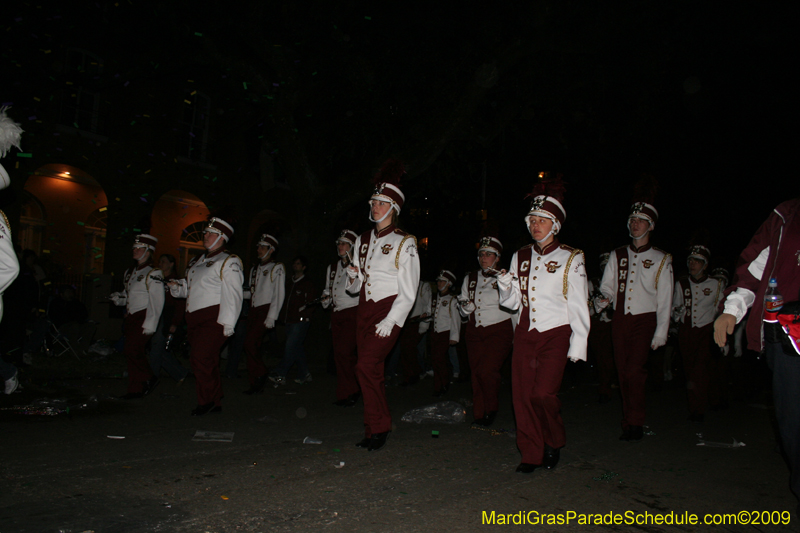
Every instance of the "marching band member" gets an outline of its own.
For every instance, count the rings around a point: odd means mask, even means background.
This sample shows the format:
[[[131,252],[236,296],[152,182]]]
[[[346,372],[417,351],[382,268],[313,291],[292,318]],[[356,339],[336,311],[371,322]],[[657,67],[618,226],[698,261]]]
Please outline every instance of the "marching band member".
[[[538,182],[533,191],[533,202],[524,220],[535,243],[525,246],[513,255],[508,273],[504,271],[497,278],[501,306],[520,313],[514,336],[514,352],[512,358],[512,393],[517,425],[517,445],[522,455],[522,460],[515,472],[529,474],[539,467],[554,468],[559,460],[560,450],[567,441],[560,411],[561,403],[557,396],[567,361],[586,360],[590,325],[585,257],[582,251],[559,243],[557,236],[567,216],[562,204],[563,188],[559,177],[554,180]]]
[[[610,305],[615,309],[612,327],[612,339],[623,404],[622,434],[620,440],[637,441],[642,439],[645,416],[645,384],[647,377],[647,360],[650,348],[654,350],[666,344],[671,314],[673,282],[672,256],[650,244],[650,235],[658,219],[658,213],[652,202],[655,192],[655,180],[644,178],[637,186],[627,225],[632,242],[629,246],[620,247],[611,252],[601,283],[601,291],[605,299],[596,301],[596,305]]]
[[[500,370],[512,347],[513,337],[512,317],[508,310],[501,308],[496,279],[496,270],[503,248],[502,243],[495,236],[485,236],[479,242],[478,260],[481,270],[472,272],[464,278],[458,303],[458,308],[461,316],[468,319],[465,334],[472,383],[474,424],[485,426],[489,426],[493,423],[499,408],[499,391],[501,380]]]
[[[247,358],[248,376],[250,387],[244,394],[253,394],[263,391],[267,378],[267,369],[262,360],[260,350],[266,331],[275,327],[285,296],[285,270],[283,264],[274,262],[271,258],[278,245],[278,240],[270,234],[262,234],[257,244],[257,254],[259,263],[252,267],[249,280],[250,290],[250,308],[247,318],[247,329],[244,347]]]
[[[191,347],[190,360],[196,379],[197,407],[191,412],[192,416],[202,416],[210,412],[221,412],[221,400],[223,395],[220,376],[220,351],[227,337],[233,335],[243,299],[243,265],[238,257],[225,251],[225,245],[234,233],[233,227],[221,218],[213,217],[203,233],[203,244],[207,251],[193,260],[188,267],[185,279],[169,282],[170,289],[174,297],[187,298],[186,315],[189,343]]]
[[[124,353],[127,361],[128,379],[128,391],[121,399],[142,398],[151,392],[157,385],[159,381],[153,371],[145,351],[147,343],[158,327],[165,300],[165,294],[162,272],[150,264],[158,239],[152,235],[140,234],[135,237],[132,254],[138,266],[127,270],[124,275],[124,291],[112,293],[110,297],[116,306],[126,306],[126,315],[124,321]]]
[[[448,270],[442,270],[436,279],[437,285],[437,294],[433,301],[433,331],[431,335],[431,356],[434,373],[434,397],[443,396],[449,390],[450,376],[447,364],[449,350],[451,346],[456,346],[459,342],[461,319],[457,306],[457,301],[451,290],[457,280],[455,274]]]
[[[352,250],[359,236],[353,230],[345,229],[340,234],[336,241],[338,259],[329,265],[326,272],[326,287],[323,292],[322,308],[332,307],[331,328],[337,384],[335,405],[349,407],[355,405],[361,395],[356,373],[357,355],[357,341],[356,334],[358,297],[347,293],[345,289],[348,279],[346,269],[351,264]]]
[[[413,307],[420,276],[420,268],[415,237],[396,228],[397,219],[404,202],[404,196],[399,187],[399,179],[405,171],[401,163],[390,159],[376,175],[376,187],[370,199],[370,220],[375,224],[374,228],[360,236],[354,258],[355,264],[348,267],[348,292],[359,295],[357,318],[357,341],[358,359],[356,370],[364,401],[365,438],[355,445],[375,452],[383,448],[391,428],[391,417],[386,399],[384,369],[385,359],[397,341],[406,318]]]

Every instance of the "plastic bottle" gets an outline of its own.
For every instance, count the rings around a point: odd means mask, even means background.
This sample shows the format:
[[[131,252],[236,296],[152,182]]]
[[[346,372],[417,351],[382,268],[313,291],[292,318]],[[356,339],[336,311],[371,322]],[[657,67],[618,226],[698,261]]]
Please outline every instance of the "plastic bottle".
[[[765,312],[776,312],[781,309],[784,303],[784,299],[778,290],[776,278],[771,278],[768,284],[768,288],[765,294],[764,301]]]

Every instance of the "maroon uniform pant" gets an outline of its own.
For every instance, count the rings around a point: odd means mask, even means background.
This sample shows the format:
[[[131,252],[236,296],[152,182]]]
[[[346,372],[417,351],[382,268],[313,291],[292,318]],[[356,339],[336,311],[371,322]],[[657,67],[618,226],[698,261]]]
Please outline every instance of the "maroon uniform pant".
[[[144,383],[154,376],[152,369],[145,352],[146,344],[150,337],[145,335],[142,328],[146,315],[146,309],[126,316],[124,322],[124,332],[125,338],[123,351],[126,358],[128,374],[128,393],[139,393],[143,391]]]
[[[499,407],[499,389],[501,381],[500,370],[512,347],[514,333],[510,319],[493,325],[484,327],[477,327],[469,323],[465,334],[471,374],[473,393],[473,416],[478,419],[491,412],[496,412]]]
[[[614,356],[612,340],[612,322],[605,322],[598,319],[591,320],[591,328],[588,341],[590,348],[595,356],[598,373],[599,386],[598,393],[602,395],[609,396],[613,393],[611,387],[613,383],[615,373]]]
[[[223,326],[217,323],[219,312],[219,305],[215,305],[192,312],[187,312],[185,316],[188,328],[188,339],[190,346],[190,363],[196,379],[196,389],[198,405],[206,405],[210,403],[221,406],[222,392],[220,373],[220,351],[226,340]]]
[[[357,310],[357,341],[358,361],[356,367],[356,373],[363,395],[365,436],[370,437],[374,434],[391,431],[391,416],[386,398],[384,370],[385,360],[400,336],[401,328],[395,324],[390,335],[386,337],[377,337],[375,326],[388,315],[396,296],[387,297],[377,302],[367,301],[362,295]]]
[[[247,319],[247,330],[244,345],[244,349],[247,356],[247,361],[248,379],[251,386],[255,384],[258,379],[262,377],[267,373],[267,369],[261,357],[260,350],[263,340],[264,335],[267,330],[265,323],[270,307],[270,303],[256,307],[252,307],[249,311]]]
[[[655,312],[635,315],[616,312],[612,324],[612,336],[615,362],[617,367],[620,390],[623,402],[623,414],[622,427],[627,430],[629,426],[643,426],[645,417],[645,385],[647,377],[647,370],[646,366],[650,347],[656,327],[656,316]]]
[[[708,403],[708,394],[712,363],[711,358],[711,344],[713,337],[713,323],[699,328],[692,327],[687,324],[681,324],[678,334],[679,347],[682,357],[686,375],[689,412],[695,414],[704,414]]]
[[[403,381],[407,382],[419,377],[422,371],[418,361],[418,352],[417,348],[422,338],[423,334],[419,333],[420,322],[411,322],[409,319],[405,324],[400,337],[401,360],[403,371]]]
[[[432,365],[434,372],[434,392],[437,393],[448,387],[449,383],[449,370],[447,362],[450,344],[450,330],[439,332],[434,332],[432,326],[430,331],[431,345],[431,355]]]
[[[557,395],[561,385],[570,343],[571,329],[569,325],[563,325],[541,333],[536,330],[524,331],[522,327],[517,327],[514,338],[514,348],[512,358],[512,394],[517,426],[517,445],[522,455],[521,463],[542,464],[545,444],[557,449],[564,446],[566,441],[564,426],[560,412],[561,403]]]
[[[358,306],[332,312],[331,325],[335,366],[337,374],[336,399],[343,400],[354,394],[358,393],[360,389],[356,375],[356,365],[358,360],[357,351],[357,340],[356,331]]]

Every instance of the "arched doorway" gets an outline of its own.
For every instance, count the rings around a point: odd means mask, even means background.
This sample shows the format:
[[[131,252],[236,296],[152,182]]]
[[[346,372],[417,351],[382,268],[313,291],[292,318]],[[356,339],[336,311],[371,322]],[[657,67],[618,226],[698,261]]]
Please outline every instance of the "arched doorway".
[[[196,196],[188,192],[180,190],[171,190],[162,195],[154,205],[151,220],[151,233],[159,239],[156,251],[156,256],[167,253],[177,257],[179,271],[183,272],[190,259],[203,252],[202,241],[202,230],[205,226],[209,214],[209,210],[203,201]]]

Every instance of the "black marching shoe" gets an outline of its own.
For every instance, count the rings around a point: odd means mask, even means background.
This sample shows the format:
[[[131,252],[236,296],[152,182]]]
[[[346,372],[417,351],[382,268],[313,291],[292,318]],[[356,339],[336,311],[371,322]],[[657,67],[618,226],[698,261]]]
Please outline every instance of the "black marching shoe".
[[[541,466],[547,469],[553,469],[558,463],[560,456],[560,449],[556,449],[546,445],[545,446],[543,461]]]
[[[623,429],[623,433],[622,434],[619,438],[619,440],[624,441],[630,441],[631,432],[630,431],[630,427]]]
[[[526,474],[530,474],[534,472],[534,470],[540,465],[536,465],[528,463],[520,463],[517,467],[515,471],[517,473]]]
[[[381,433],[373,434],[370,440],[368,451],[378,451],[384,447],[389,434],[389,431]]]
[[[629,426],[629,441],[640,441],[643,437],[643,426]]]
[[[267,379],[267,375],[263,375],[255,380],[248,390],[244,391],[244,394],[248,395],[252,395],[254,394],[263,392]]]
[[[204,405],[199,405],[191,411],[191,416],[202,416],[209,413],[221,413],[222,407],[214,404],[214,401]]]
[[[364,439],[355,444],[356,447],[363,448],[369,448],[370,443],[371,441],[371,437],[365,437]]]
[[[497,411],[493,411],[486,413],[484,417],[484,421],[483,425],[488,427],[492,425],[496,417],[497,413]]]
[[[158,377],[155,376],[150,379],[146,381],[143,387],[142,396],[146,396],[152,392],[158,385],[160,381]]]

